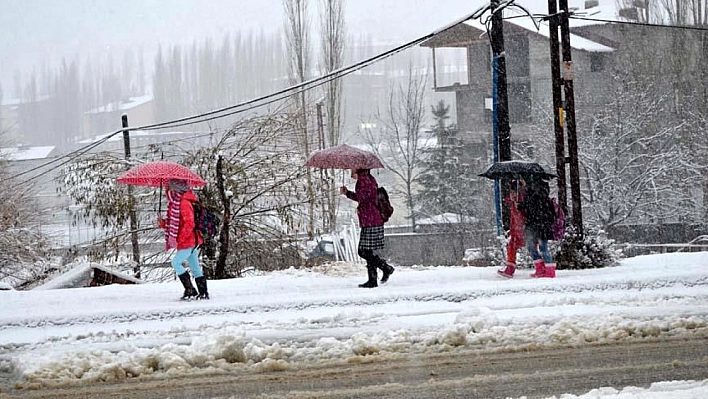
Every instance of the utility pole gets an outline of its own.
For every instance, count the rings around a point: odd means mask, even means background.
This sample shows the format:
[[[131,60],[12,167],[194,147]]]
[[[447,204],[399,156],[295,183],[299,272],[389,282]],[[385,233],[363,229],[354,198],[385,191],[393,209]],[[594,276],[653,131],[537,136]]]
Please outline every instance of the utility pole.
[[[495,145],[494,162],[511,160],[510,126],[509,119],[506,62],[505,56],[503,32],[503,11],[499,8],[500,0],[491,0],[491,6],[492,12],[490,37],[492,50],[493,96],[493,125]],[[501,198],[507,197],[509,190],[509,182],[502,179],[500,194],[499,180],[495,180],[495,205],[498,213],[501,208],[503,230],[508,230],[510,219],[508,205],[504,204],[499,205]]]
[[[571,57],[569,22],[569,9],[567,0],[559,0],[561,14],[560,15],[561,41],[564,71],[563,81],[564,85],[565,103],[565,117],[568,135],[568,151],[570,167],[570,180],[572,204],[572,223],[581,238],[583,235],[583,228],[580,183],[576,125],[575,112],[573,74],[573,63]]]
[[[224,210],[221,229],[219,236],[219,251],[214,270],[216,278],[225,278],[226,274],[225,269],[227,261],[227,256],[229,250],[231,219],[231,202],[232,196],[227,194],[223,169],[223,156],[219,153],[216,168],[216,184],[222,204]]]
[[[560,63],[560,59],[559,36],[558,32],[559,26],[559,20],[557,4],[557,0],[548,0],[548,7],[550,36],[550,51],[552,86],[552,98],[554,121],[555,143],[556,165],[558,196],[558,201],[565,214],[568,214],[566,180],[566,174],[565,139],[563,118],[562,87],[563,83],[561,78]]]
[[[133,260],[135,263],[134,270],[134,277],[139,279],[141,275],[140,260],[140,254],[137,230],[137,219],[135,207],[135,200],[132,191],[132,186],[128,185],[129,205],[129,218],[131,234],[131,241],[133,253]],[[128,118],[127,114],[123,114],[121,119],[122,121],[125,158],[127,161],[131,156],[130,141],[128,125]]]

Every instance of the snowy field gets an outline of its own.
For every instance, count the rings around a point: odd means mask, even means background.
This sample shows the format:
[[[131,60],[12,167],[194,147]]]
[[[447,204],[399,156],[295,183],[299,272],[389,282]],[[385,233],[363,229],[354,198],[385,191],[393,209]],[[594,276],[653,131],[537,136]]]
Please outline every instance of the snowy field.
[[[442,267],[399,267],[386,285],[371,290],[356,287],[366,279],[363,265],[339,263],[308,270],[290,270],[254,277],[209,282],[211,301],[179,301],[182,290],[180,282],[58,290],[0,291],[0,373],[10,373],[19,380],[19,386],[71,385],[91,382],[242,370],[268,371],[347,362],[356,357],[369,356],[388,357],[462,349],[499,350],[577,345],[658,337],[705,336],[708,331],[708,252],[655,255],[625,259],[618,267],[578,271],[558,271],[557,279],[531,279],[528,270],[520,270],[512,281],[498,278],[496,268]],[[650,389],[630,388],[599,388],[581,396],[566,394],[561,398],[708,398],[708,380],[679,382],[657,381]]]

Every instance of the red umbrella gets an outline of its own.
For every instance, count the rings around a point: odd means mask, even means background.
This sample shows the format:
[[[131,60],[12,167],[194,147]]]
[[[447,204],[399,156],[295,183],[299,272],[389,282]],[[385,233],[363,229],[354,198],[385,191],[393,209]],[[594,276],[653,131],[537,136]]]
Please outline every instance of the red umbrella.
[[[305,166],[309,166],[326,169],[365,169],[384,168],[383,164],[380,160],[374,153],[362,150],[346,145],[337,146],[321,150],[313,153],[306,162]]]
[[[133,167],[124,173],[117,178],[118,182],[126,184],[142,186],[161,187],[167,184],[170,179],[178,179],[185,180],[190,186],[195,187],[204,186],[208,183],[198,175],[182,165],[172,162],[171,161],[158,161],[149,162]]]

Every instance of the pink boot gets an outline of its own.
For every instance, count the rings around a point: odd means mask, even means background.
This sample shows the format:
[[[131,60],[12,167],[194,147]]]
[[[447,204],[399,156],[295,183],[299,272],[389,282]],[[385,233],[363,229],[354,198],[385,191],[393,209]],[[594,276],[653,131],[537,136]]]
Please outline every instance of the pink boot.
[[[556,264],[554,263],[550,263],[545,266],[545,270],[543,276],[540,277],[551,278],[555,278],[556,274]]]
[[[530,276],[536,278],[544,277],[545,275],[546,267],[544,262],[543,259],[536,259],[538,260],[534,260],[535,272]]]
[[[497,271],[498,275],[505,278],[513,278],[513,275],[516,269],[516,264],[512,262],[507,262],[505,269],[501,269]]]

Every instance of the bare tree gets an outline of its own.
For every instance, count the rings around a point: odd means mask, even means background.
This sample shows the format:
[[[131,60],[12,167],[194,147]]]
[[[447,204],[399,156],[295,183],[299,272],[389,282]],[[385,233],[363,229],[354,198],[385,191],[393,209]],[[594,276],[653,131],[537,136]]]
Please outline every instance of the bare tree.
[[[424,99],[427,83],[427,74],[415,74],[410,66],[406,84],[400,84],[389,92],[387,108],[383,111],[378,110],[375,118],[378,126],[375,130],[368,128],[363,131],[367,141],[389,169],[399,180],[394,191],[404,195],[413,231],[416,227],[416,192],[415,183],[418,179],[420,174],[421,159],[424,155],[421,140],[421,130],[425,125],[425,110]]]
[[[612,103],[592,116],[589,131],[581,137],[580,156],[584,187],[584,206],[589,212],[589,218],[603,228],[629,222],[657,222],[694,220],[698,209],[690,181],[697,181],[700,174],[699,169],[692,163],[682,142],[679,138],[685,123],[660,119],[664,109],[670,104],[670,96],[656,97],[650,84],[616,76],[616,87]]]
[[[320,32],[321,54],[320,69],[322,76],[343,67],[343,62],[346,34],[346,29],[344,17],[344,0],[320,0]],[[325,145],[335,146],[340,143],[340,132],[342,124],[342,80],[338,78],[327,82],[324,86],[326,117],[327,140],[323,140]],[[331,231],[336,227],[337,203],[337,193],[335,189],[334,176],[326,171],[322,171],[322,178],[326,183],[325,188],[328,192],[326,205],[329,210],[329,214],[325,228]]]
[[[323,75],[343,67],[343,62],[346,34],[346,28],[344,18],[344,0],[321,0],[320,21],[321,41],[321,58],[320,69]],[[334,146],[339,144],[342,119],[341,110],[342,106],[341,89],[342,79],[334,79],[324,85],[328,136],[328,145]]]
[[[662,110],[662,116],[656,119],[678,126],[674,134],[674,140],[679,141],[685,152],[685,162],[694,167],[706,169],[707,165],[705,160],[708,156],[702,139],[698,135],[706,128],[708,97],[708,32],[685,29],[671,28],[661,29],[649,28],[638,38],[636,34],[619,41],[630,44],[623,51],[623,63],[620,68],[625,68],[632,75],[644,78],[651,82],[657,97],[670,92],[669,106]],[[629,0],[620,0],[623,7],[633,7],[639,5],[639,9],[651,14],[648,22],[677,26],[693,26],[704,27],[708,26],[708,0],[649,0],[642,2],[633,2]],[[708,200],[708,175],[704,172],[700,180],[705,204]]]
[[[179,141],[150,148],[144,154],[137,154],[130,162],[106,153],[94,154],[72,163],[61,175],[61,190],[83,208],[85,218],[106,228],[108,238],[96,244],[103,249],[98,253],[106,256],[106,249],[111,249],[117,254],[123,244],[129,239],[128,216],[128,198],[125,185],[116,183],[116,177],[126,169],[126,163],[158,158],[161,151],[171,155],[173,160],[191,167],[210,183],[206,188],[198,190],[197,194],[208,206],[227,216],[215,251],[205,263],[205,274],[213,278],[241,276],[244,271],[255,269],[268,270],[300,265],[301,260],[295,236],[302,228],[305,213],[307,186],[302,183],[303,169],[296,144],[289,139],[297,130],[299,114],[279,112],[241,120],[224,133],[213,135],[219,139],[212,145],[201,148],[182,148]],[[141,217],[138,230],[142,242],[163,243],[165,237],[156,226],[154,213],[161,199],[160,190],[156,188],[136,187],[134,191]],[[164,252],[159,245],[150,253],[145,250],[141,269],[145,280],[162,280],[172,275],[172,268],[151,267],[149,260],[159,258]]]
[[[308,14],[308,0],[283,0],[286,18],[285,29],[286,46],[289,64],[289,78],[291,85],[302,83],[308,80],[310,50]],[[305,91],[292,95],[295,108],[300,114],[299,139],[303,149],[305,158],[309,157],[311,150],[311,139],[308,129],[307,96]],[[307,228],[308,236],[312,238],[314,233],[315,198],[311,172],[308,168],[306,175],[310,208]]]
[[[212,146],[196,150],[189,150],[184,160],[209,181],[217,181],[199,192],[200,197],[208,204],[223,211],[224,218],[218,245],[218,255],[213,270],[208,270],[209,274],[219,278],[240,276],[246,271],[255,269],[268,270],[299,265],[300,260],[295,237],[307,212],[302,208],[310,203],[306,201],[307,187],[302,184],[304,169],[298,160],[298,146],[289,139],[298,129],[299,113],[279,113],[246,119],[235,124]]]
[[[33,184],[13,176],[7,160],[0,158],[0,201],[3,205],[0,209],[0,245],[3,249],[0,253],[0,280],[19,288],[42,277],[46,265],[42,263],[48,259],[49,239],[39,229],[40,218],[33,195]]]

